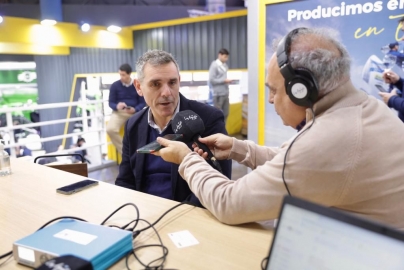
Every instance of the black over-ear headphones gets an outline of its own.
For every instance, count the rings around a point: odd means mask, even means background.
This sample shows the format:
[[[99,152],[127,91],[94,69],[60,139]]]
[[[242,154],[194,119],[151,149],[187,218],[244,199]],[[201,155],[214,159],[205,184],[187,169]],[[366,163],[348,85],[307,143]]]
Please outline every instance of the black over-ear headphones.
[[[285,84],[286,92],[291,100],[296,104],[300,106],[311,107],[317,101],[318,95],[318,86],[317,82],[312,73],[308,70],[304,68],[298,68],[294,69],[289,62],[289,57],[291,42],[291,38],[301,30],[307,28],[297,28],[288,33],[279,43],[276,51],[278,65],[281,73],[285,80]]]

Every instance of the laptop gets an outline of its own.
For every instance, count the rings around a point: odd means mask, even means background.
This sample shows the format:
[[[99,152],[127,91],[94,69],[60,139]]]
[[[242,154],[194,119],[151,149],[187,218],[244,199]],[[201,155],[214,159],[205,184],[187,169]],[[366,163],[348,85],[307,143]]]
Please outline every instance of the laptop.
[[[267,270],[303,270],[308,269],[313,270],[317,269],[338,270],[374,270],[393,270],[404,269],[404,233],[384,225],[369,221],[335,209],[328,208],[293,197],[285,197],[283,203],[279,219],[265,268]]]

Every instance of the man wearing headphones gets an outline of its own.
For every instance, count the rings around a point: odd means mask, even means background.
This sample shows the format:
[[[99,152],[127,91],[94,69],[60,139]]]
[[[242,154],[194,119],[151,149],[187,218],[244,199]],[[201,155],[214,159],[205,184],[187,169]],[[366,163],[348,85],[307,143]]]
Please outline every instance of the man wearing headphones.
[[[200,139],[201,142],[207,144],[217,159],[233,159],[253,169],[251,173],[235,181],[231,181],[210,167],[202,158],[207,156],[197,147],[193,153],[182,143],[169,141],[159,138],[158,142],[167,147],[157,152],[164,160],[180,164],[179,172],[201,203],[221,221],[228,224],[236,224],[277,218],[283,197],[288,194],[386,223],[400,229],[404,229],[404,216],[402,212],[404,208],[404,170],[400,169],[404,161],[404,145],[402,141],[404,126],[382,102],[355,88],[350,79],[350,58],[345,47],[330,35],[331,31],[314,29],[299,28],[292,31],[278,43],[268,66],[267,84],[269,88],[269,103],[273,104],[284,124],[296,128],[304,126],[295,136],[278,148],[261,146],[249,141],[243,141],[217,134]]]

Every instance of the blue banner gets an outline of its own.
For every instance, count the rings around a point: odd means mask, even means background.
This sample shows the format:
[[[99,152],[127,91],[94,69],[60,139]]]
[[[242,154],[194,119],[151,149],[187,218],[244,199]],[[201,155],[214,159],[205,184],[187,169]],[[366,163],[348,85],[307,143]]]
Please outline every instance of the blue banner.
[[[282,37],[294,28],[301,27],[324,27],[331,28],[335,35],[346,47],[352,59],[351,74],[352,81],[357,88],[379,99],[378,91],[389,91],[389,87],[383,81],[381,75],[385,69],[389,68],[404,77],[403,65],[404,56],[403,52],[404,46],[403,38],[404,33],[401,29],[400,19],[404,18],[404,0],[376,1],[371,2],[358,0],[354,1],[319,0],[297,1],[267,5],[266,12],[266,64],[273,54],[272,41]],[[290,128],[284,128],[282,122],[276,114],[272,105],[266,105],[266,145],[277,146],[296,132]],[[396,41],[398,46],[393,46]]]

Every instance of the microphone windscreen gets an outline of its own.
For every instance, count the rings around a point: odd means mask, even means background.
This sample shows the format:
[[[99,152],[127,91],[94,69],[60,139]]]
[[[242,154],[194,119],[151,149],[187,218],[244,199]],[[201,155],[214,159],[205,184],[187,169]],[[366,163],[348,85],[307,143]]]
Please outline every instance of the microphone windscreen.
[[[62,256],[51,259],[45,262],[39,267],[34,270],[49,270],[60,269],[81,270],[93,270],[93,266],[92,266],[91,262],[88,261],[78,257],[71,255],[62,255]]]
[[[171,124],[173,129],[174,133],[183,135],[183,141],[188,142],[192,140],[195,135],[199,135],[203,133],[205,129],[204,123],[203,122],[199,115],[194,112],[190,110],[184,110],[186,111],[181,111],[176,114],[173,119]]]

